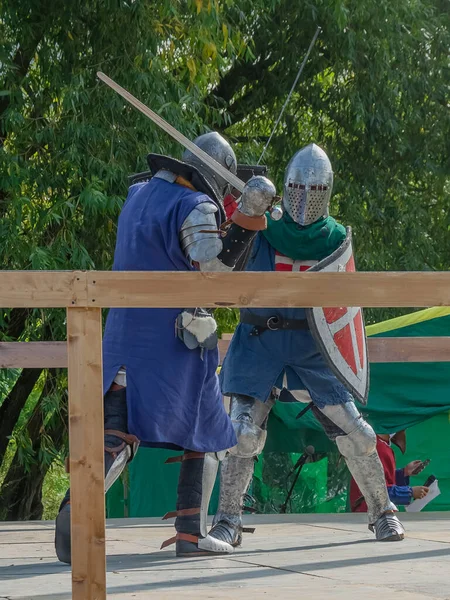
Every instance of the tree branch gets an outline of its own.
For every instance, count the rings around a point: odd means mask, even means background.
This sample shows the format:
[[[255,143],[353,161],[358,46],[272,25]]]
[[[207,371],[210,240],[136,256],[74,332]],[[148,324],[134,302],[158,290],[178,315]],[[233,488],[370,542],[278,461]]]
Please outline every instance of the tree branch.
[[[42,369],[28,369],[23,369],[13,388],[0,407],[0,465],[2,464],[9,441],[9,439],[12,435],[17,422],[29,396],[33,390],[42,372]]]

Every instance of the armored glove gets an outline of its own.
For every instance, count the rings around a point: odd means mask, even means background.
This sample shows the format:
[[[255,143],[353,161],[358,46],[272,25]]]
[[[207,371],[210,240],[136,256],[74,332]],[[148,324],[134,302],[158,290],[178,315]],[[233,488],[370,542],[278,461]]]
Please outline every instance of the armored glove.
[[[198,347],[210,350],[216,348],[218,343],[217,328],[217,324],[215,320],[207,310],[199,308],[193,309],[184,309],[178,316],[176,322],[176,332],[179,339],[182,340],[189,349],[194,349]]]

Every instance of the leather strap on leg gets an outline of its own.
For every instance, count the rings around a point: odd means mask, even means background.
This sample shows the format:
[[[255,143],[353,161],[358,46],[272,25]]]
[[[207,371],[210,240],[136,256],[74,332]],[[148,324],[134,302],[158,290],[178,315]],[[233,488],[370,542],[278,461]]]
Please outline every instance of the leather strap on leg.
[[[187,517],[192,516],[199,515],[201,511],[201,507],[189,507],[167,512],[162,518],[162,520],[166,520],[171,518],[182,517]],[[193,452],[185,452],[184,454],[172,457],[166,459],[165,463],[183,463],[188,460],[195,459],[204,459],[206,453],[191,451]]]
[[[105,446],[104,451],[116,457],[128,444],[132,450],[130,460],[131,461],[136,453],[138,447],[140,443],[140,441],[136,436],[122,432],[123,431],[107,429],[104,433],[110,435],[117,437],[123,440],[121,444],[115,447],[109,447]]]
[[[162,543],[160,549],[163,549],[173,544],[178,540],[181,540],[198,544],[199,537],[194,535],[178,532],[177,533],[177,534],[171,538]]]
[[[187,460],[194,459],[200,459],[204,458],[205,454],[206,453],[198,452],[186,452],[186,453],[166,459],[165,464],[177,463],[181,463]]]
[[[140,444],[140,440],[136,436],[129,434],[123,432],[118,430],[107,429],[104,432],[105,435],[109,434],[119,438],[124,441],[116,447],[112,447],[104,446],[104,451],[112,455],[114,459],[128,444],[131,449],[131,454],[130,458],[128,462],[131,462],[135,455]],[[65,460],[65,472],[70,474],[70,458],[68,455]]]
[[[200,507],[196,508],[191,508],[167,512],[162,518],[162,520],[166,520],[172,518],[180,516],[190,516],[200,514]]]

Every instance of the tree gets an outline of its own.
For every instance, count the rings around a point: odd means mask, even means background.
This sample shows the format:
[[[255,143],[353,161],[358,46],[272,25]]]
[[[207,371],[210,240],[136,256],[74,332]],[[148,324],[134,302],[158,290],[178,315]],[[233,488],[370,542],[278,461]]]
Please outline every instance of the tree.
[[[329,151],[336,175],[335,192],[331,210],[344,222],[354,227],[360,270],[437,270],[449,268],[450,246],[448,208],[449,176],[448,46],[450,39],[447,6],[441,1],[373,2],[330,0],[296,3],[280,0],[269,3],[272,9],[260,13],[248,33],[252,40],[253,61],[237,58],[206,99],[209,104],[226,109],[230,126],[226,131],[257,140],[268,135],[294,78],[300,61],[318,23],[323,30],[279,131],[266,157],[280,186],[285,165],[295,150],[312,141],[317,141]],[[261,142],[246,147],[257,157],[262,147]]]
[[[448,89],[448,18],[443,0],[406,0],[402,3],[331,0],[292,2],[285,0],[101,0],[46,3],[41,0],[2,1],[0,61],[0,246],[3,269],[109,269],[112,261],[117,217],[126,194],[128,174],[146,169],[145,156],[150,151],[180,155],[181,148],[96,79],[96,70],[103,70],[191,138],[212,127],[235,140],[240,160],[257,161],[317,25],[324,28],[265,160],[280,190],[285,165],[295,151],[312,140],[327,148],[337,177],[332,212],[354,228],[359,269],[447,269],[450,258],[448,203],[449,142]],[[32,487],[33,463],[44,466],[64,451],[66,439],[63,423],[65,374],[25,370],[0,375],[0,460],[4,476],[0,504],[16,506],[20,493],[33,496],[8,518],[40,517],[41,484]],[[4,310],[0,312],[1,340],[44,340],[65,338],[65,316],[62,310]],[[222,326],[232,326],[237,316],[229,311],[219,316]],[[45,453],[37,440],[45,439]]]
[[[148,151],[180,153],[180,149],[146,119],[142,118],[96,79],[96,70],[102,69],[149,103],[191,138],[206,129],[198,114],[200,91],[190,83],[194,75],[198,78],[220,59],[212,39],[224,36],[221,20],[215,7],[203,10],[199,2],[83,1],[46,3],[39,0],[25,2],[4,2],[0,24],[3,44],[0,50],[0,227],[2,267],[9,269],[107,269],[111,267],[117,217],[126,194],[128,174],[146,169],[145,158]],[[47,433],[47,441],[54,444],[55,454],[63,449],[65,438],[49,432],[48,397],[48,374],[25,369],[21,373],[3,374],[0,408],[0,461],[4,462],[0,506],[16,506],[15,500],[26,490],[37,498],[22,503],[19,512],[5,514],[9,518],[39,516],[41,485],[34,485],[36,473],[31,459],[43,463],[37,436]],[[5,310],[0,321],[3,340],[45,340],[65,338],[65,315],[61,310]],[[33,414],[29,409],[40,381],[42,397]],[[227,37],[228,48],[240,38],[238,33]],[[58,390],[65,375],[59,374]],[[25,474],[28,482],[18,485]],[[5,444],[12,437],[8,450]]]

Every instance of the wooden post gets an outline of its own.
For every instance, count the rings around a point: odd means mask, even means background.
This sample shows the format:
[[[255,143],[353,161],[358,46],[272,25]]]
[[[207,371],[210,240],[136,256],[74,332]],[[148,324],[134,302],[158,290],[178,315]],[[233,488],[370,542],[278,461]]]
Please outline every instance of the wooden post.
[[[100,308],[67,308],[69,411],[70,481],[71,486],[72,600],[106,600],[105,518],[104,465],[102,358],[102,329]]]

